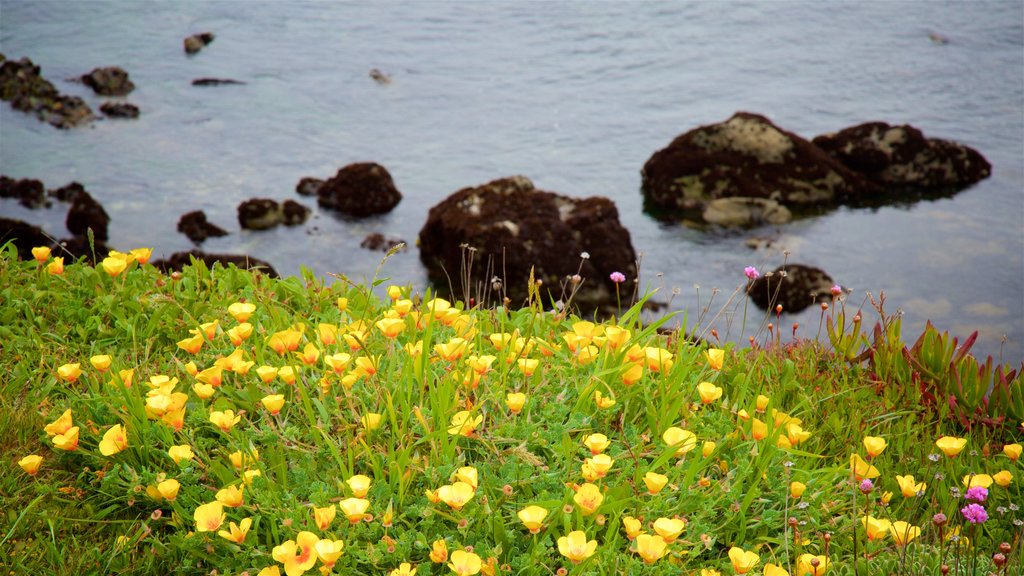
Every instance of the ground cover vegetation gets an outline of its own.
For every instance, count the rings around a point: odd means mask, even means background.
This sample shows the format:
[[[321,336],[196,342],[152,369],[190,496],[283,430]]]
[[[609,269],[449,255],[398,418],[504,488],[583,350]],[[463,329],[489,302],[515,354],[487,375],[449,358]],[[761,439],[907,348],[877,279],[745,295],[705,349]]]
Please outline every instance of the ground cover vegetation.
[[[311,274],[281,279],[199,263],[168,276],[148,265],[149,250],[113,253],[97,265],[67,264],[43,248],[27,263],[8,245],[0,253],[0,491],[3,503],[0,564],[9,574],[524,574],[684,574],[689,575],[1022,574],[1021,442],[1024,437],[1024,405],[1020,369],[974,361],[963,344],[931,327],[912,344],[902,342],[898,316],[886,313],[883,297],[852,305],[840,290],[822,309],[822,326],[807,338],[772,315],[744,347],[680,335],[705,333],[682,314],[645,322],[640,302],[603,323],[581,319],[534,298],[526,308],[470,307],[381,282],[322,281]]]

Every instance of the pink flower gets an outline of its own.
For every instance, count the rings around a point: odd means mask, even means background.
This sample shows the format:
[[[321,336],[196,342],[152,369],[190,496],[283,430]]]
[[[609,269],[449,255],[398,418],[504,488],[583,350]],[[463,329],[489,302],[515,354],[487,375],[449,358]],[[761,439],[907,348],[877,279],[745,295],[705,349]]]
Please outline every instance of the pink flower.
[[[748,266],[744,268],[744,274],[749,280],[753,280],[757,279],[760,275],[756,268],[752,266]]]
[[[838,296],[842,294],[843,290],[841,286],[837,284],[833,285],[830,291],[831,291],[832,296]]]
[[[610,274],[610,278],[612,282],[616,283],[616,284],[624,282],[626,279],[625,275],[621,272],[615,271]]]
[[[968,522],[975,524],[984,523],[988,518],[987,513],[984,507],[976,503],[972,503],[961,509],[961,513]]]
[[[967,500],[972,500],[978,502],[984,502],[987,498],[988,494],[988,490],[981,486],[973,486],[968,489],[965,496]]]

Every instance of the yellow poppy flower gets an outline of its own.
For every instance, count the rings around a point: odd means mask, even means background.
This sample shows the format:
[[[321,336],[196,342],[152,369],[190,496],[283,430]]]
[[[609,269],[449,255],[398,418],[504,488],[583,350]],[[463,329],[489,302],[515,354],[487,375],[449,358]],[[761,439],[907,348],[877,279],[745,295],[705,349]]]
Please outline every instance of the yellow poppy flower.
[[[704,352],[705,356],[710,367],[715,370],[721,370],[724,363],[725,352],[723,349],[711,348]]]
[[[664,475],[651,471],[648,471],[645,475],[643,479],[649,494],[654,495],[658,494],[668,482],[668,477]]]
[[[237,322],[241,323],[245,322],[249,319],[256,309],[254,304],[247,302],[233,302],[228,308],[229,313]]]
[[[661,538],[647,534],[641,534],[636,537],[636,548],[638,554],[646,564],[653,564],[665,555],[667,548],[667,543]]]
[[[126,433],[122,426],[119,424],[113,426],[107,430],[99,444],[99,449],[102,455],[107,456],[111,456],[127,448],[128,445]]]
[[[193,515],[196,525],[196,532],[209,532],[218,530],[226,519],[226,515],[223,511],[223,505],[218,501],[214,501],[197,507]]]
[[[877,478],[880,474],[877,468],[863,460],[858,454],[851,454],[851,468],[855,477],[858,481],[865,479],[872,479]]]
[[[225,506],[230,507],[240,507],[243,503],[243,487],[235,486],[234,485],[223,488],[216,493],[216,500]]]
[[[663,433],[662,438],[665,443],[670,447],[676,447],[676,456],[681,456],[694,449],[697,444],[697,440],[696,435],[689,431],[676,427],[670,427]]]
[[[642,523],[637,519],[631,516],[624,516],[622,519],[623,527],[628,539],[633,540],[641,533],[642,527]]]
[[[47,270],[48,274],[53,275],[59,275],[63,274],[64,270],[64,257],[55,257],[47,266]]]
[[[729,550],[728,555],[735,571],[738,574],[744,574],[751,571],[760,561],[759,556],[754,552],[750,551],[746,551],[741,548],[733,546]]]
[[[593,555],[596,551],[597,545],[597,540],[592,540],[588,541],[584,532],[577,530],[570,533],[557,539],[558,550],[561,554],[575,564],[577,564]]]
[[[480,572],[483,564],[481,559],[477,554],[461,550],[457,550],[451,553],[451,560],[448,565],[450,569],[454,572],[456,576],[472,576]]]
[[[506,396],[506,405],[513,414],[519,414],[524,406],[527,399],[526,394],[522,393],[508,393]]]
[[[368,500],[360,498],[347,498],[339,503],[342,512],[351,524],[355,524],[362,520],[366,517],[366,511],[369,507],[370,503]]]
[[[991,476],[996,484],[1002,487],[1008,487],[1011,483],[1013,479],[1012,473],[1007,470],[1003,470]]]
[[[885,439],[880,437],[867,436],[863,440],[863,444],[869,456],[873,458],[881,454],[885,450],[887,443]]]
[[[209,421],[226,433],[230,431],[240,420],[242,416],[234,414],[234,411],[229,409],[224,411],[212,411],[209,417]]]
[[[919,535],[921,531],[919,527],[911,525],[904,521],[896,521],[891,524],[890,528],[890,532],[896,545],[901,548],[915,539]]]
[[[661,538],[667,544],[676,540],[686,527],[686,523],[683,519],[673,518],[671,519],[662,517],[657,519],[653,524],[653,529]]]
[[[430,554],[431,561],[435,563],[444,563],[448,558],[448,551],[446,543],[443,539],[438,539],[433,542]]]
[[[43,246],[31,248],[31,251],[33,257],[37,262],[41,264],[46,262],[50,258],[51,252],[51,248]]]
[[[326,530],[332,523],[336,515],[336,506],[332,503],[330,506],[324,507],[313,507],[314,522],[318,529],[322,531]]]
[[[806,485],[802,483],[797,481],[790,482],[790,497],[793,499],[799,499],[806,490]]]
[[[52,442],[56,448],[68,451],[72,451],[77,450],[79,438],[79,427],[75,426],[68,429],[65,433],[56,435],[52,437]]]
[[[483,421],[483,415],[473,417],[471,411],[460,411],[452,416],[450,425],[448,429],[449,434],[454,435],[459,435],[468,437],[472,435],[476,429]]]
[[[273,560],[283,563],[287,576],[300,576],[313,567],[318,559],[316,544],[321,540],[314,534],[307,531],[300,531],[295,540],[289,540],[280,545],[273,548],[272,553]]]
[[[917,483],[913,475],[907,475],[905,476],[897,475],[896,479],[901,491],[902,495],[906,498],[914,497],[924,492],[928,486],[925,482]]]
[[[890,533],[891,523],[888,519],[876,518],[872,516],[860,517],[860,523],[864,526],[868,539],[872,541],[877,541],[882,540]]]
[[[252,523],[252,518],[244,518],[240,523],[230,522],[229,531],[220,530],[218,533],[219,536],[235,543],[239,544],[243,543],[250,528]]]
[[[180,488],[180,483],[175,479],[166,479],[166,480],[159,482],[156,487],[157,491],[161,497],[169,501],[174,501],[176,498]]]
[[[967,442],[967,438],[959,438],[948,436],[943,436],[934,444],[948,457],[953,457],[959,454],[964,448]]]
[[[580,508],[583,515],[588,516],[594,513],[600,506],[604,499],[603,495],[598,487],[591,483],[585,483],[577,489],[573,499]]]
[[[543,525],[543,521],[546,517],[548,513],[547,509],[534,505],[532,505],[518,511],[517,515],[527,529],[533,534],[538,534]]]
[[[817,556],[806,553],[799,556],[797,560],[797,576],[824,576],[831,564],[830,559],[822,554]]]
[[[79,363],[70,363],[60,366],[57,370],[57,374],[59,379],[65,382],[72,383],[76,381],[82,373]]]
[[[19,460],[18,464],[23,470],[27,474],[31,476],[35,476],[40,468],[43,458],[35,453],[24,457]]]
[[[364,475],[354,475],[345,481],[356,498],[363,498],[367,494],[372,482],[371,478]]]
[[[697,390],[702,402],[705,405],[710,404],[719,399],[723,394],[723,389],[707,381],[698,383]]]

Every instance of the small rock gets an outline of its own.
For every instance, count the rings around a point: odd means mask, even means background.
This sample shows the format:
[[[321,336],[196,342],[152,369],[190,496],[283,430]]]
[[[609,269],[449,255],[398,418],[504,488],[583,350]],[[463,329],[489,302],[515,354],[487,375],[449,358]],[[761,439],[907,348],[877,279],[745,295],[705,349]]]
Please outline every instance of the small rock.
[[[299,195],[306,196],[316,196],[324,183],[324,180],[310,177],[303,177],[298,183],[296,187],[296,191]]]
[[[215,35],[210,32],[205,32],[201,33],[195,34],[184,39],[183,43],[186,54],[191,55],[196,54],[215,39]]]
[[[243,229],[256,230],[265,230],[275,227],[283,222],[283,214],[280,205],[273,199],[250,199],[241,203],[237,209],[239,224]]]
[[[375,68],[370,71],[369,76],[376,82],[381,85],[386,85],[391,83],[391,76],[378,69]]]
[[[307,220],[311,210],[307,207],[299,203],[289,199],[282,204],[282,220],[285,225],[289,226],[293,226],[301,224]]]
[[[94,90],[97,94],[105,96],[124,96],[130,93],[135,87],[126,71],[119,67],[105,67],[95,69],[81,77],[82,82]]]
[[[318,203],[323,208],[336,210],[352,217],[365,217],[389,212],[401,201],[402,195],[395,186],[391,176],[383,166],[375,163],[355,163],[344,167],[332,178],[323,183],[318,192]]]
[[[0,198],[8,198],[17,199],[19,203],[26,208],[33,209],[47,206],[46,194],[43,183],[41,181],[33,179],[25,179],[17,180],[4,176],[0,175]]]
[[[745,227],[756,226],[764,224],[779,225],[789,222],[792,218],[791,212],[784,206],[773,200],[758,198],[736,197],[714,199],[707,203],[702,215],[703,219],[708,223],[722,226],[740,226]]]
[[[246,84],[245,82],[232,79],[212,78],[207,78],[199,78],[192,80],[192,86],[210,86],[233,85],[242,85]]]
[[[219,237],[228,235],[227,231],[213,224],[208,222],[207,217],[203,211],[197,210],[182,215],[177,224],[177,230],[185,235],[192,241],[196,243],[201,243],[209,237]]]
[[[140,114],[139,108],[133,104],[121,102],[120,103],[108,102],[101,105],[100,109],[106,116],[114,118],[127,118],[132,119],[137,118]]]
[[[783,311],[790,313],[800,312],[816,302],[832,301],[831,289],[835,284],[830,276],[821,269],[799,264],[787,264],[767,273],[752,282],[748,288],[748,293],[756,305],[765,310],[772,310],[780,303],[783,307]]]
[[[92,229],[94,239],[105,242],[108,238],[108,229],[110,218],[103,207],[87,192],[83,191],[75,196],[69,209],[66,220],[66,226],[69,231],[76,236],[86,237],[88,229]]]
[[[73,181],[63,187],[48,191],[48,195],[56,199],[61,202],[73,202],[77,195],[87,193],[84,187],[80,182]]]
[[[178,252],[165,259],[153,261],[153,265],[164,272],[180,271],[186,266],[190,266],[193,258],[198,261],[202,261],[206,266],[211,268],[218,263],[223,267],[232,264],[241,269],[258,271],[275,278],[280,276],[276,270],[266,261],[244,255],[211,254],[196,250],[183,252]]]
[[[401,239],[392,237],[388,237],[380,233],[371,233],[364,238],[360,245],[363,248],[375,251],[387,252],[400,245],[406,245],[400,250],[404,251],[408,247],[408,243]]]

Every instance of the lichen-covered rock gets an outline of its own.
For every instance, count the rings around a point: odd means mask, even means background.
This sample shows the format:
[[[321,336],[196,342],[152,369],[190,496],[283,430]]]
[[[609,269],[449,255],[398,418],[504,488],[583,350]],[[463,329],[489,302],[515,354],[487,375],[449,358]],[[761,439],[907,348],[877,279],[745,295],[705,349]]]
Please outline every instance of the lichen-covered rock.
[[[125,102],[108,102],[100,105],[100,110],[107,116],[113,118],[118,118],[133,119],[137,118],[140,114],[139,108],[133,104]]]
[[[636,255],[628,232],[619,222],[617,209],[611,200],[601,197],[578,199],[535,189],[528,177],[516,176],[460,190],[432,208],[419,235],[421,257],[438,289],[446,292],[451,282],[460,297],[466,292],[475,297],[485,292],[498,299],[505,293],[515,307],[528,301],[528,286],[532,268],[534,278],[542,281],[541,292],[544,305],[567,298],[572,288],[570,278],[578,273],[582,279],[572,303],[585,311],[616,306],[616,284],[609,278],[614,271],[623,274],[624,280],[617,286],[624,306],[633,298],[637,274]],[[459,280],[469,270],[470,286],[464,288]],[[464,265],[472,257],[471,269]]]
[[[748,288],[748,294],[758,307],[768,310],[774,310],[777,305],[782,304],[784,312],[793,313],[799,312],[817,302],[828,301],[832,299],[831,289],[835,284],[831,277],[821,269],[800,264],[786,264],[761,276],[752,282]]]
[[[305,177],[300,180],[296,186],[296,191],[299,195],[306,196],[316,196],[324,183],[324,180],[311,177]]]
[[[124,96],[130,93],[135,87],[128,74],[124,69],[115,66],[111,67],[96,68],[81,77],[82,82],[87,86],[93,89],[97,94],[105,96]]]
[[[0,99],[10,102],[12,107],[23,112],[34,114],[37,118],[61,129],[76,127],[90,122],[94,117],[93,112],[85,102],[79,97],[63,95],[48,81],[40,75],[40,68],[27,58],[16,61],[6,59],[4,55],[0,53]]]
[[[402,200],[402,195],[396,187],[391,176],[383,166],[375,163],[353,163],[339,170],[335,176],[323,183],[317,192],[319,207],[336,210],[352,217],[365,217],[389,212]]]
[[[883,122],[870,122],[814,138],[813,143],[845,165],[870,180],[888,188],[909,189],[925,192],[941,192],[962,189],[990,176],[992,166],[979,152],[967,146],[951,141],[925,137],[921,131],[909,125],[893,126]]]
[[[301,224],[307,220],[311,210],[307,207],[299,203],[292,200],[285,200],[282,205],[281,209],[282,213],[282,222],[287,226],[293,226]]]
[[[165,259],[153,261],[153,265],[164,272],[180,271],[186,266],[190,266],[193,258],[198,261],[202,261],[207,267],[212,267],[218,263],[225,267],[232,264],[241,269],[259,271],[271,277],[279,277],[278,273],[268,262],[245,255],[212,254],[194,250],[183,252],[178,252]]]
[[[732,197],[713,199],[705,205],[702,217],[706,223],[729,227],[738,226],[745,227],[756,226],[764,224],[779,225],[789,222],[792,218],[791,212],[784,206],[773,200],[759,198]]]
[[[93,237],[97,240],[105,242],[108,238],[108,229],[110,218],[101,204],[84,190],[74,195],[66,219],[66,227],[74,236],[86,237],[89,229],[93,230]]]
[[[0,174],[0,198],[6,198],[17,199],[19,203],[27,208],[33,209],[43,207],[47,205],[47,197],[43,183],[41,181],[33,179],[24,179],[16,180]]]
[[[209,237],[219,237],[228,235],[227,231],[209,222],[205,213],[201,210],[195,210],[182,215],[177,224],[177,230],[185,235],[193,242],[198,243],[202,243]]]
[[[266,230],[277,226],[283,222],[284,216],[280,205],[273,199],[257,198],[244,201],[237,207],[237,213],[240,226],[244,229],[255,230]]]
[[[193,55],[202,50],[205,46],[209,44],[215,39],[215,35],[210,32],[204,32],[202,33],[198,33],[185,38],[183,42],[184,51],[189,55]]]
[[[655,209],[669,212],[688,211],[702,211],[707,203],[717,198],[738,197],[770,199],[790,208],[805,206],[828,206],[859,193],[864,186],[871,186],[856,174],[805,139],[779,128],[763,116],[739,111],[726,122],[699,127],[675,138],[666,148],[655,153],[645,164],[642,171],[642,188],[649,205]]]

